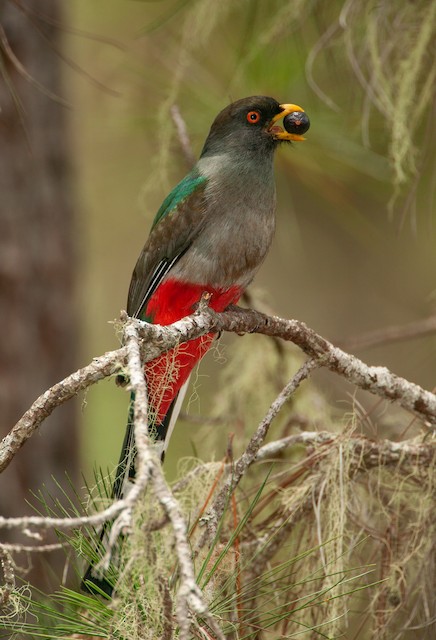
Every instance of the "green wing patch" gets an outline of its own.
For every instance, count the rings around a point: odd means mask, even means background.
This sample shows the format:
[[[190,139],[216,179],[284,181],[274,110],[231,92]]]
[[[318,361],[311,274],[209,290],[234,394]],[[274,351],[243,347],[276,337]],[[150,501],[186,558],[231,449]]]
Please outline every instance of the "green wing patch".
[[[152,226],[152,230],[159,221],[172,211],[189,196],[200,186],[206,182],[207,178],[194,171],[190,173],[180,182],[175,187],[164,200],[155,217]]]

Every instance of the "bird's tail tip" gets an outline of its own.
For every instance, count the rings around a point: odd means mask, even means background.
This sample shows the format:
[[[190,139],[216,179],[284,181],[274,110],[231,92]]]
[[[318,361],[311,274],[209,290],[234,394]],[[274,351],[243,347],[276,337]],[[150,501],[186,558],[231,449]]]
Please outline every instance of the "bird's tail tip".
[[[82,579],[80,586],[81,590],[86,593],[94,595],[98,595],[109,599],[112,597],[114,590],[114,586],[106,577],[99,578],[93,575],[93,567],[89,566],[85,574]]]

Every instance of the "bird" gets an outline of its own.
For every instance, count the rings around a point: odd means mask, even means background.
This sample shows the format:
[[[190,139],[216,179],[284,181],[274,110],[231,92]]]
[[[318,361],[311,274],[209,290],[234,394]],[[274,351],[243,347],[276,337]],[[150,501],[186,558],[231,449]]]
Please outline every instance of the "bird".
[[[292,113],[306,114],[297,104],[280,103],[270,96],[250,96],[231,103],[215,117],[196,165],[175,187],[164,200],[155,217],[148,237],[133,270],[127,301],[127,315],[147,322],[168,325],[194,312],[203,294],[207,294],[209,306],[218,313],[236,304],[264,261],[272,242],[275,230],[276,195],[273,168],[274,152],[280,144],[304,140],[297,126],[304,126],[303,133],[309,128],[304,125],[287,125]],[[162,460],[178,414],[192,371],[212,345],[214,334],[206,334],[159,356],[144,366],[149,406],[149,431]],[[134,418],[132,397],[126,432],[112,491],[112,498],[122,498],[135,476]],[[106,579],[94,575],[90,565],[82,583],[86,591],[95,586],[110,596],[114,588]],[[285,118],[285,131],[277,122]],[[103,527],[101,542],[106,533]]]

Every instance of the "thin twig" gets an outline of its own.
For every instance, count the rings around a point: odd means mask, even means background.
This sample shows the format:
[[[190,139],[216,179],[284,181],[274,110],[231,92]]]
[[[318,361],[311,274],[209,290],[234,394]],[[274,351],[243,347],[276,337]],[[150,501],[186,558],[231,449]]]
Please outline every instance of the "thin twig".
[[[68,545],[67,541],[63,543],[58,543],[38,545],[26,545],[19,543],[0,543],[0,552],[3,550],[10,552],[29,552],[46,553],[60,550],[65,549]]]
[[[124,348],[109,352],[104,355],[94,359],[90,364],[67,377],[43,393],[37,399],[0,443],[0,472],[6,468],[24,443],[32,436],[35,431],[52,412],[58,406],[71,399],[81,391],[117,372],[126,359],[126,349]]]
[[[200,543],[200,547],[205,543],[206,539],[212,539],[215,535],[219,522],[225,510],[228,499],[235,489],[243,476],[254,461],[267,434],[270,426],[272,422],[283,406],[300,385],[302,381],[306,379],[315,368],[320,366],[319,360],[314,358],[304,363],[283,389],[271,405],[267,413],[259,425],[256,431],[250,440],[245,451],[235,464],[233,472],[218,494],[211,508],[205,518],[207,525],[207,530]]]
[[[381,329],[377,329],[357,336],[336,341],[339,346],[350,351],[367,349],[395,342],[409,340],[424,337],[436,333],[436,314],[427,318],[402,325],[395,325]]]
[[[115,519],[122,511],[131,506],[128,498],[116,501],[107,508],[98,513],[87,516],[75,517],[30,516],[12,517],[6,518],[0,515],[0,528],[13,529],[21,529],[26,536],[40,541],[41,535],[34,530],[37,529],[57,529],[68,530],[90,525],[97,527],[108,521]]]
[[[171,116],[176,127],[177,132],[180,144],[186,163],[190,169],[194,166],[196,159],[194,152],[193,152],[186,124],[180,112],[178,105],[172,105],[170,110]]]

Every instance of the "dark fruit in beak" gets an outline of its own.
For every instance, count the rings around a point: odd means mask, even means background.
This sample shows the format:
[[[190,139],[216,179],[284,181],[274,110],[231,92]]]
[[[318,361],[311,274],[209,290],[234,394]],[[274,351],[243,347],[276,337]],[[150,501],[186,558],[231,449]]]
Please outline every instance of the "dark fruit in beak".
[[[286,115],[283,119],[283,125],[285,129],[288,133],[298,134],[301,135],[307,132],[310,127],[310,120],[305,112],[300,112],[296,111]]]

